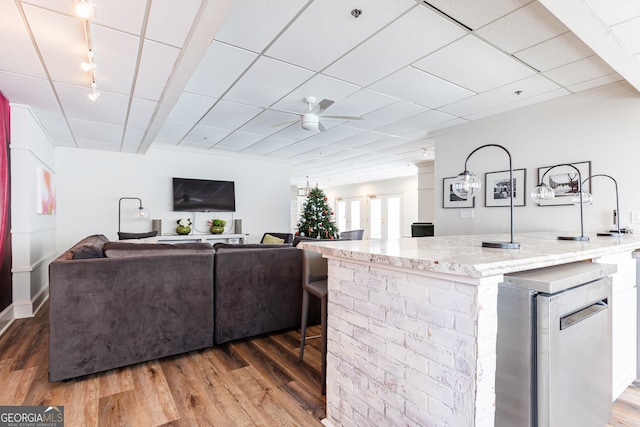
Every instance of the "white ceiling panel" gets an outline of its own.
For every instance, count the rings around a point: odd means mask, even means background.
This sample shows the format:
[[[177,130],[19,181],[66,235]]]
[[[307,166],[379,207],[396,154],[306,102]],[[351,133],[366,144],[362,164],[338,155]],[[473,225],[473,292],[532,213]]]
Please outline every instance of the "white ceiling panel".
[[[465,35],[466,31],[427,8],[417,6],[395,21],[326,69],[323,73],[352,82],[366,86],[430,53],[435,50]]]
[[[169,115],[168,120],[173,121],[173,120],[193,123],[199,121],[213,105],[216,101],[216,99],[187,92],[183,92]]]
[[[214,41],[208,49],[204,57],[186,85],[185,91],[217,98],[223,95],[242,74],[257,57],[257,55],[248,51]]]
[[[232,7],[223,24],[216,35],[217,40],[247,49],[257,53],[262,52],[273,39],[287,26],[289,22],[305,5],[305,1],[295,0],[271,0],[267,2],[262,0],[243,0],[234,2]]]
[[[55,88],[64,107],[66,116],[70,119],[75,119],[115,125],[124,126],[128,105],[128,98],[122,95],[107,93],[102,93],[99,99],[101,102],[94,102],[88,99],[86,88],[59,83],[55,83]]]
[[[415,5],[415,0],[400,0],[391,2],[383,0],[359,0],[348,2],[341,0],[325,0],[320,2],[313,2],[301,15],[273,44],[266,52],[266,55],[316,71],[320,71],[377,31],[391,21]],[[362,9],[363,13],[358,19],[352,15],[351,11],[356,8]],[[322,45],[324,49],[308,49],[309,45],[314,46]]]
[[[590,56],[594,54],[592,50],[587,46],[576,36],[572,33],[568,32],[553,38],[517,53],[515,56],[532,66],[539,71],[546,71]]]
[[[450,16],[454,17],[460,22],[474,30],[498,19],[527,4],[532,2],[532,0],[491,0],[487,1],[469,0],[458,0],[454,1],[446,0],[429,0],[426,2]]]
[[[477,35],[485,39],[509,53],[514,53],[550,39],[568,31],[567,27],[550,13],[546,8],[537,2],[531,2],[526,6],[476,31]]]
[[[254,105],[270,106],[298,86],[313,76],[313,72],[279,61],[265,57],[261,57],[240,79],[229,91],[225,96],[232,101]],[[269,84],[265,84],[268,80]]]
[[[182,47],[192,26],[193,22],[196,17],[202,1],[200,0],[152,0],[148,25],[146,29],[145,37],[156,41],[180,48]]]
[[[171,74],[173,72],[175,63],[180,53],[179,49],[149,40],[145,40],[143,46],[141,59],[135,85],[134,96],[156,101],[160,99]]]
[[[0,91],[12,102],[21,104],[30,105],[34,111],[52,114],[60,114],[60,110],[55,98],[50,82],[46,80],[34,77],[23,75],[4,72],[0,71]]]
[[[463,117],[479,113],[486,110],[518,101],[520,97],[525,98],[537,95],[558,89],[560,87],[542,76],[537,75],[475,96],[444,107],[441,110],[453,115]],[[519,95],[515,91],[522,91]]]
[[[563,86],[573,85],[615,73],[613,69],[601,59],[595,55],[588,58],[583,59],[546,72],[545,75],[557,83]]]
[[[370,86],[372,89],[430,108],[435,108],[452,103],[459,100],[473,96],[475,93],[469,90],[448,82],[425,72],[412,67],[406,67],[385,78]]]
[[[79,65],[87,59],[87,49],[82,22],[77,19],[56,13],[52,14],[41,8],[24,4],[24,12],[31,26],[36,43],[47,66],[47,71],[54,81],[76,84],[86,84],[89,88],[90,80],[87,73],[83,72]]]
[[[8,71],[14,73],[43,78],[46,77],[39,60],[34,50],[30,39],[24,29],[24,25],[22,19],[15,6],[15,2],[3,1],[0,4],[0,40],[11,41],[3,43],[2,50],[0,57],[0,71]]]
[[[251,154],[255,154],[262,155],[267,154],[285,147],[295,143],[295,141],[287,139],[275,137],[268,137],[251,146],[246,148],[243,152]]]
[[[475,120],[622,80],[639,89],[640,61],[640,8],[637,1],[585,0],[581,2],[544,1],[557,18],[536,0],[355,0],[348,4],[335,0],[182,0],[88,0],[98,6],[91,25],[96,54],[98,100],[89,102],[90,76],[78,67],[88,54],[82,19],[76,17],[72,0],[0,0],[0,38],[7,41],[0,56],[0,89],[12,102],[30,106],[56,145],[144,154],[153,143],[263,157],[292,165],[291,184],[305,186],[307,174],[322,184],[341,185],[357,179],[379,179],[415,172],[415,164],[434,158],[421,156],[423,147],[430,146],[434,132]],[[302,130],[299,114],[309,108],[303,100],[307,95],[335,101],[324,114],[363,116],[364,120],[323,120],[327,132]],[[580,30],[596,23],[604,28],[597,37]],[[295,113],[272,112],[263,107],[278,107]],[[77,135],[72,136],[66,120],[73,121]],[[357,19],[350,13],[355,7],[363,12]]]
[[[133,97],[131,101],[131,105],[127,123],[127,127],[133,127],[141,129],[146,129],[146,124],[150,121],[152,116],[155,112],[157,106],[157,102],[141,98],[137,98]]]
[[[511,82],[533,75],[535,71],[520,62],[473,36],[469,35],[443,48],[412,64],[414,67],[446,80],[457,85],[476,92],[483,92]]]
[[[261,109],[251,106],[233,102],[221,100],[208,112],[200,123],[210,126],[233,130],[239,128],[261,112]]]

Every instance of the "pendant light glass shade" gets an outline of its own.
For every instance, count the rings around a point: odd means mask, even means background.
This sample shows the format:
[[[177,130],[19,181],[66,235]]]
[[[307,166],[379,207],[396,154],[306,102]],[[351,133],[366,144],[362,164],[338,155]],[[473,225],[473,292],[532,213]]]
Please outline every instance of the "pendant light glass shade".
[[[552,188],[545,184],[540,184],[534,188],[531,194],[532,199],[538,204],[542,204],[546,200],[550,200],[555,198],[555,192]]]
[[[474,173],[465,170],[463,173],[459,174],[457,178],[452,185],[452,191],[459,197],[464,199],[468,199],[477,195],[481,188],[481,182]]]
[[[581,203],[584,205],[591,205],[593,202],[593,197],[589,191],[583,189],[581,192],[582,194],[582,200],[580,196],[581,196],[580,192],[576,193],[572,198],[572,202],[574,205],[578,205]]]
[[[150,213],[149,209],[143,207],[139,207],[136,211],[133,218],[141,220],[146,219],[150,218]]]

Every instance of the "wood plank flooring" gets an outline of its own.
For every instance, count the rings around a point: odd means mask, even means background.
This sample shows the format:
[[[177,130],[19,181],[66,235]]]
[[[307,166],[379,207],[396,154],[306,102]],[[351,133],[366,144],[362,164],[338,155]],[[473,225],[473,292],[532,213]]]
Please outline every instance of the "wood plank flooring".
[[[325,400],[320,391],[320,340],[309,340],[304,363],[298,362],[299,331],[294,330],[240,341],[208,349],[88,376],[66,382],[49,383],[47,378],[48,356],[48,304],[33,318],[17,320],[0,338],[0,405],[64,405],[66,427],[119,426],[145,427],[222,426],[323,426],[319,421],[325,417]],[[640,382],[628,388],[614,404],[613,416],[607,427],[640,427]],[[320,334],[319,327],[310,327],[310,334]]]

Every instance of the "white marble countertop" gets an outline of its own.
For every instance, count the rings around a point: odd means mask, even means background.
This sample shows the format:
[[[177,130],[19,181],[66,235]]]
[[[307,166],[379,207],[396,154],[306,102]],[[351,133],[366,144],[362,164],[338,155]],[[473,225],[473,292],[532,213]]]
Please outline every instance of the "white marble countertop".
[[[566,235],[566,232],[536,232],[515,234],[514,240],[522,246],[518,249],[498,249],[481,247],[482,241],[509,241],[509,235],[479,235],[406,238],[389,240],[335,241],[302,241],[299,247],[320,252],[328,256],[423,271],[429,271],[473,277],[485,277],[583,260],[626,251],[633,251],[640,248],[640,235],[628,234],[621,237],[598,236],[594,233],[584,233],[591,239],[585,242],[556,240],[558,235]]]

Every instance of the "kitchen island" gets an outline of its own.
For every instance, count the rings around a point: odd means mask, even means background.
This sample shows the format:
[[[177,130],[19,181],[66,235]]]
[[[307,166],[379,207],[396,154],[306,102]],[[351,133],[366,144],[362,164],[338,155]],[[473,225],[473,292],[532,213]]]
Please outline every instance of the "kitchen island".
[[[640,236],[604,237],[589,234],[590,241],[558,241],[555,233],[517,233],[515,240],[521,244],[520,250],[481,248],[481,241],[508,241],[507,235],[457,236],[410,238],[394,240],[338,241],[303,242],[301,248],[323,253],[329,264],[327,387],[327,424],[335,426],[386,425],[494,426],[498,283],[502,282],[504,274],[579,261],[599,261],[618,264],[635,295],[635,268],[629,275],[630,265],[636,265],[630,254],[640,247]]]

